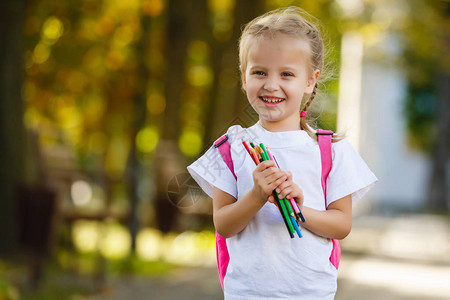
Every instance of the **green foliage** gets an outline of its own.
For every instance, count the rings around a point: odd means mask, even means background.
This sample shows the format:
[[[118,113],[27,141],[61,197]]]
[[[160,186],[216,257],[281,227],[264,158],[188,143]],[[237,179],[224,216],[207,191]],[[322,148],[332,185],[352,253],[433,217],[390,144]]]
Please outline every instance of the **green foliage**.
[[[4,280],[0,278],[0,300],[17,300],[21,299],[17,288],[9,283],[9,282]]]
[[[404,109],[407,122],[407,128],[411,145],[428,152],[432,149],[436,135],[436,129],[437,105],[438,101],[448,101],[448,99],[438,99],[440,82],[439,77],[450,72],[450,67],[448,55],[449,45],[448,18],[450,10],[450,3],[446,1],[423,1],[417,0],[407,2],[409,10],[421,13],[413,13],[404,21],[404,25],[400,31],[404,40],[404,52],[402,66],[406,73],[408,81],[408,89]]]
[[[405,105],[405,112],[407,119],[407,127],[411,145],[419,149],[422,149],[427,151],[431,151],[436,135],[435,125],[436,113],[436,94],[435,90],[436,88],[431,81],[427,86],[410,85],[408,91],[407,99]]]
[[[58,260],[51,259],[45,263],[45,270],[43,278],[35,290],[23,284],[20,287],[12,284],[13,281],[5,278],[14,278],[16,282],[18,278],[26,279],[28,275],[28,266],[18,261],[10,262],[7,263],[0,260],[0,300],[68,300],[98,294],[101,290],[103,283],[100,277],[103,276],[108,278],[116,276],[133,274],[149,276],[159,278],[165,277],[169,275],[178,268],[176,265],[161,260],[151,261],[145,261],[133,255],[126,259],[118,260],[106,260],[96,253],[82,254],[68,251],[64,249],[60,249],[57,254]],[[59,261],[62,256],[67,261],[63,264]]]
[[[115,186],[102,185],[106,195],[104,201],[110,209],[118,203],[121,211],[129,210],[129,206],[120,201],[128,201],[125,185],[126,167],[131,152],[135,152],[141,165],[150,166],[155,160],[155,153],[162,136],[163,124],[181,123],[176,126],[179,150],[187,157],[195,157],[205,146],[205,139],[211,139],[213,129],[217,131],[236,118],[237,97],[241,96],[237,71],[236,44],[242,21],[237,7],[243,6],[242,2],[231,0],[209,0],[204,6],[206,14],[195,11],[195,21],[188,22],[189,34],[183,37],[187,39],[184,70],[178,72],[180,85],[175,88],[180,91],[179,106],[173,106],[174,100],[166,99],[168,82],[176,78],[168,78],[169,68],[167,41],[167,25],[180,20],[169,20],[168,0],[145,0],[123,1],[85,0],[81,1],[31,1],[28,5],[25,26],[25,80],[23,88],[25,101],[25,121],[27,126],[40,134],[43,147],[55,157],[64,149],[74,155],[70,172],[82,172],[95,181],[112,181]],[[348,30],[358,31],[369,46],[377,43],[389,33],[397,34],[402,43],[403,53],[400,67],[406,72],[409,84],[404,109],[411,143],[419,148],[429,150],[435,138],[436,98],[436,83],[440,73],[448,72],[447,35],[444,29],[448,22],[449,2],[433,0],[396,1],[260,0],[265,11],[294,4],[303,8],[321,23],[328,50],[327,62],[329,69],[328,80],[322,85],[322,97],[318,97],[308,117],[316,121],[317,127],[335,130],[338,88],[338,72],[341,35]],[[162,177],[158,173],[146,178],[137,173],[137,184]],[[154,194],[153,190],[140,198],[146,201]],[[87,269],[93,266],[88,258],[83,260]],[[121,269],[119,265],[111,263],[112,270]],[[381,61],[391,63],[390,59],[382,56]],[[145,121],[139,121],[144,111]],[[139,173],[136,168],[128,172]],[[130,265],[135,271],[135,262]],[[137,263],[144,268],[148,265]],[[149,190],[155,188],[151,183]]]
[[[163,260],[147,261],[143,260],[133,254],[132,256],[124,260],[108,261],[107,266],[107,273],[112,274],[120,274],[127,275],[125,274],[148,275],[162,277],[169,275],[171,272],[177,268],[177,266],[168,262]]]

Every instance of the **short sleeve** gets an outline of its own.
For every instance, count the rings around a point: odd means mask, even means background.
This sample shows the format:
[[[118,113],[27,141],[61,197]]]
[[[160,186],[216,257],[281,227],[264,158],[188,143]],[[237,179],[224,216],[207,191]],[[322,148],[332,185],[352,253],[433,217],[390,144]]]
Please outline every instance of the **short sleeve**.
[[[197,160],[187,167],[188,171],[194,179],[208,196],[212,198],[214,187],[215,187],[237,198],[237,191],[236,180],[223,159],[218,149],[212,146],[200,157]]]
[[[345,139],[333,144],[333,156],[332,167],[327,179],[327,199],[328,205],[335,201],[348,195],[352,195],[352,203],[354,204],[362,198],[374,185],[378,180],[361,157],[347,140]]]

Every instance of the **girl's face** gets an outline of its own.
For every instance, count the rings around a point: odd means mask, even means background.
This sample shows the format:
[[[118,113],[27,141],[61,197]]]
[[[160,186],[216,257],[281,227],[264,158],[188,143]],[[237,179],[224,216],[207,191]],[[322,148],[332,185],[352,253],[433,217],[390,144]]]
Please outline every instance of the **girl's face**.
[[[311,73],[308,72],[308,56],[310,52],[308,43],[301,39],[288,36],[284,34],[277,34],[273,39],[267,38],[259,41],[250,46],[245,74],[242,74],[243,82],[243,87],[246,92],[249,102],[258,114],[261,125],[266,129],[270,131],[280,131],[295,130],[300,128],[300,116],[299,116],[301,101],[305,93],[311,94],[320,72],[317,70]]]

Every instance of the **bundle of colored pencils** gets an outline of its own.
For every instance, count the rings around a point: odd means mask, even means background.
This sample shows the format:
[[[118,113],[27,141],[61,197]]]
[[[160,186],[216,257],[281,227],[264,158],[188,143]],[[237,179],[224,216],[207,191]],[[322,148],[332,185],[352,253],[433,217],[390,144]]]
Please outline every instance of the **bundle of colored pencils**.
[[[299,224],[300,221],[305,222],[303,215],[297,203],[294,198],[289,199],[285,198],[284,199],[280,199],[275,189],[272,193],[275,199],[275,203],[279,210],[291,238],[294,238],[294,233],[297,232],[297,234],[301,239],[302,235]],[[263,143],[256,145],[252,142],[249,143],[251,147],[243,140],[242,143],[256,165],[263,161],[269,160],[273,160],[279,169],[278,163],[277,163],[275,158],[268,149],[267,150]]]

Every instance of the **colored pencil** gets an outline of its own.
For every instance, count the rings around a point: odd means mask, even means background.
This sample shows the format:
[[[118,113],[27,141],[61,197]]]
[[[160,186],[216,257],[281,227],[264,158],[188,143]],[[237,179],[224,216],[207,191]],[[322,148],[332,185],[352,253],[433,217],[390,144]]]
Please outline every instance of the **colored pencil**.
[[[302,234],[300,230],[299,225],[298,226],[296,219],[295,221],[294,217],[291,216],[290,218],[294,226],[295,230],[297,233],[297,234],[299,237],[300,239],[302,236]]]
[[[283,214],[282,206],[281,202],[277,195],[275,191],[273,191],[273,195],[275,199],[275,201],[277,208],[278,208],[283,220],[287,230],[291,238],[294,238],[293,232],[291,232],[291,227],[290,227],[288,222],[286,218],[284,212]]]
[[[250,152],[251,150],[251,155],[256,165],[257,165],[261,162],[260,161],[257,154],[255,149],[251,149]]]
[[[250,154],[250,149],[245,141],[242,140],[242,143],[249,154]]]
[[[285,219],[286,219],[289,228],[291,233],[294,233],[295,231],[294,225],[292,224],[292,220],[289,216],[292,210],[289,203],[286,199],[280,199],[281,208]],[[270,160],[270,158],[266,149],[263,143],[259,143],[261,154],[263,158],[263,160]],[[274,191],[277,197],[279,198],[277,193]]]
[[[287,224],[288,230],[291,237],[292,238],[295,231],[294,227],[288,213],[284,202],[283,199],[279,199],[278,195],[274,190],[273,192],[273,197],[274,195],[275,199],[278,199],[280,205],[282,216],[285,221]]]
[[[306,221],[297,202],[296,202],[294,198],[293,202],[295,203],[290,202],[295,211],[296,209],[296,215],[298,215],[304,224]],[[270,154],[269,150],[267,150],[270,155],[272,155],[273,159],[275,162],[278,168],[280,168],[280,167],[274,155]],[[298,209],[298,213],[297,211]]]
[[[292,197],[289,201],[286,197],[280,200],[278,193],[273,189],[272,194],[275,199],[275,203],[280,213],[285,224],[287,230],[291,238],[294,238],[294,233],[297,232],[298,237],[302,237],[301,231],[298,223],[297,222],[296,217],[300,214],[303,221],[304,219],[298,206],[298,205]],[[246,142],[242,140],[242,143],[256,165],[263,161],[269,160],[273,160],[276,164],[279,169],[279,166],[274,156],[270,152],[264,145],[263,143],[256,145],[252,142],[249,143],[251,147],[251,149]],[[296,206],[291,202],[295,202],[297,204]],[[300,213],[298,215],[297,211]]]

